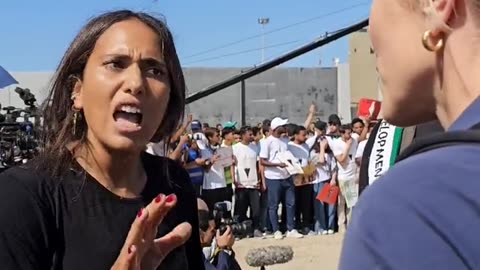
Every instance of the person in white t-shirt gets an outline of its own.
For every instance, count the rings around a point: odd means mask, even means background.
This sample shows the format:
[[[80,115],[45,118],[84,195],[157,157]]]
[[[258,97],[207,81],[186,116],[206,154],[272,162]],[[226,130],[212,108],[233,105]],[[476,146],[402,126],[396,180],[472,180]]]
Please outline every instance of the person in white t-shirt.
[[[270,136],[271,132],[270,128],[271,122],[269,119],[263,121],[261,130],[261,134],[257,137],[261,137],[257,140],[258,142],[256,144],[258,148],[259,164],[259,174],[261,181],[261,187],[260,210],[260,218],[261,226],[263,233],[264,237],[271,236],[273,232],[269,217],[268,210],[268,195],[265,176],[265,167],[261,164],[260,159],[261,148],[264,144],[266,139]]]
[[[204,180],[202,188],[202,198],[207,204],[212,211],[213,211],[215,203],[229,200],[224,172],[224,166],[219,161],[219,157],[216,153],[216,150],[212,147],[219,144],[221,139],[219,132],[216,128],[206,128],[205,135],[209,142],[205,149],[200,149],[201,157],[206,160],[206,167],[204,175]]]
[[[359,189],[354,187],[356,183],[356,173],[357,167],[354,159],[357,148],[357,141],[351,136],[352,130],[350,125],[343,125],[338,129],[341,135],[340,139],[334,141],[332,149],[334,155],[337,161],[337,169],[338,173],[337,177],[339,182],[340,192],[338,200],[338,219],[339,231],[343,232],[346,228],[346,224],[350,219],[351,213],[351,209],[356,202],[358,195],[354,196],[353,191]],[[349,206],[344,194],[349,194],[350,205]]]
[[[308,235],[313,233],[311,229],[313,221],[312,212],[313,214],[313,205],[312,201],[313,193],[313,186],[311,183],[311,178],[303,174],[299,175],[294,175],[295,191],[295,195],[296,221],[297,227],[301,228],[304,235]],[[309,163],[310,149],[305,142],[306,141],[307,131],[305,127],[296,125],[293,128],[293,141],[288,142],[288,149],[298,161],[304,169]]]
[[[328,143],[331,149],[332,148],[334,140],[338,139],[337,133],[333,134],[328,134],[328,137],[327,134],[327,123],[324,122],[320,120],[319,120],[314,123],[315,134],[309,138],[307,139],[306,144],[308,145],[309,149],[311,149],[316,141],[320,138],[325,138],[328,142]],[[335,129],[337,124],[332,123],[330,126],[335,126]]]
[[[310,153],[311,162],[316,165],[316,173],[312,182],[314,191],[313,196],[314,213],[315,219],[314,229],[316,234],[320,235],[333,234],[334,232],[334,225],[336,210],[336,205],[333,205],[325,203],[316,199],[326,184],[328,183],[332,186],[336,186],[336,161],[325,137],[320,137],[314,144]]]
[[[238,223],[247,220],[247,211],[250,207],[250,218],[252,219],[255,237],[262,237],[260,222],[260,187],[261,183],[258,173],[258,156],[256,144],[253,144],[254,138],[252,128],[248,126],[245,126],[240,129],[239,133],[241,137],[241,141],[233,146],[233,154],[235,157],[237,162],[234,166],[235,173],[232,175],[235,187],[235,204],[234,215],[239,217]]]
[[[265,175],[268,195],[269,215],[270,220],[274,234],[275,239],[283,239],[283,233],[279,230],[278,219],[278,206],[283,195],[285,199],[287,222],[287,237],[300,238],[304,236],[296,231],[294,222],[295,214],[295,188],[294,181],[286,169],[287,165],[279,160],[279,154],[288,151],[288,145],[282,138],[286,131],[284,127],[288,122],[288,120],[277,117],[271,121],[271,128],[272,134],[264,142],[261,147],[260,156],[261,163],[265,168]]]

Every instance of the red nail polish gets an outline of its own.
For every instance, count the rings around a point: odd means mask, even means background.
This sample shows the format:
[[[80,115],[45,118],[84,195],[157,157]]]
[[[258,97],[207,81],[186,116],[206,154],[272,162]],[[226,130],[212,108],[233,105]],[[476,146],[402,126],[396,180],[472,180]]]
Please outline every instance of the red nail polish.
[[[159,194],[155,199],[154,201],[157,203],[158,203],[163,200],[164,196],[164,194]]]
[[[139,219],[141,217],[143,212],[143,208],[141,208],[138,213],[137,216]]]
[[[166,201],[168,203],[174,202],[176,199],[176,195],[174,194],[169,194],[171,195],[167,196]]]

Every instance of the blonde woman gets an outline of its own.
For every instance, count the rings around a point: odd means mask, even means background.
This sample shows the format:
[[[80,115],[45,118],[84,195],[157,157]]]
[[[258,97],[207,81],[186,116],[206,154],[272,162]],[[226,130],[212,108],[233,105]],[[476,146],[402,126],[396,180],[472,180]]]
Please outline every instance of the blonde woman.
[[[480,167],[477,163],[480,156],[480,144],[467,144],[463,143],[424,152],[399,162],[384,175],[382,181],[377,181],[364,192],[356,207],[344,244],[340,265],[340,269],[480,269],[480,235],[474,231],[480,227]],[[480,0],[373,0],[369,29],[377,60],[377,66],[383,85],[385,119],[392,124],[402,126],[414,125],[437,118],[448,132],[472,129],[480,122],[480,77],[478,73],[480,66]]]

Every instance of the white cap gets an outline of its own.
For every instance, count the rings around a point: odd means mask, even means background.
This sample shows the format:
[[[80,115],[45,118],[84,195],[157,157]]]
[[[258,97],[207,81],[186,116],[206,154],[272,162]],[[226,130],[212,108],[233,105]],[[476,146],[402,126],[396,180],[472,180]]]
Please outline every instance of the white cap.
[[[288,124],[288,119],[283,119],[279,117],[275,117],[271,122],[270,128],[273,130],[277,129],[277,128],[285,125]]]

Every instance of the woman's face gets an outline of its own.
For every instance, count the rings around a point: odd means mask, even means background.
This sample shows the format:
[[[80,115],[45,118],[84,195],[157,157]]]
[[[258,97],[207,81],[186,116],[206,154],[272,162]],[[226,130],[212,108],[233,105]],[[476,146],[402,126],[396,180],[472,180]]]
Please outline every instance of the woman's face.
[[[151,139],[162,122],[170,98],[170,85],[167,67],[164,60],[159,36],[150,28],[138,20],[132,19],[114,24],[101,35],[97,41],[93,51],[87,62],[83,75],[83,80],[76,84],[74,91],[76,95],[74,104],[77,109],[82,109],[88,126],[87,138],[93,143],[101,144],[108,149],[124,151],[137,151],[143,148]]]
[[[436,62],[435,53],[429,52],[422,46],[422,37],[424,32],[429,29],[426,23],[426,19],[419,7],[415,8],[409,6],[407,2],[424,1],[422,0],[374,0],[371,9],[369,33],[376,56],[377,68],[382,82],[383,96],[382,112],[385,119],[392,124],[403,126],[418,124],[435,118],[435,105],[433,91],[439,85],[436,73]]]

